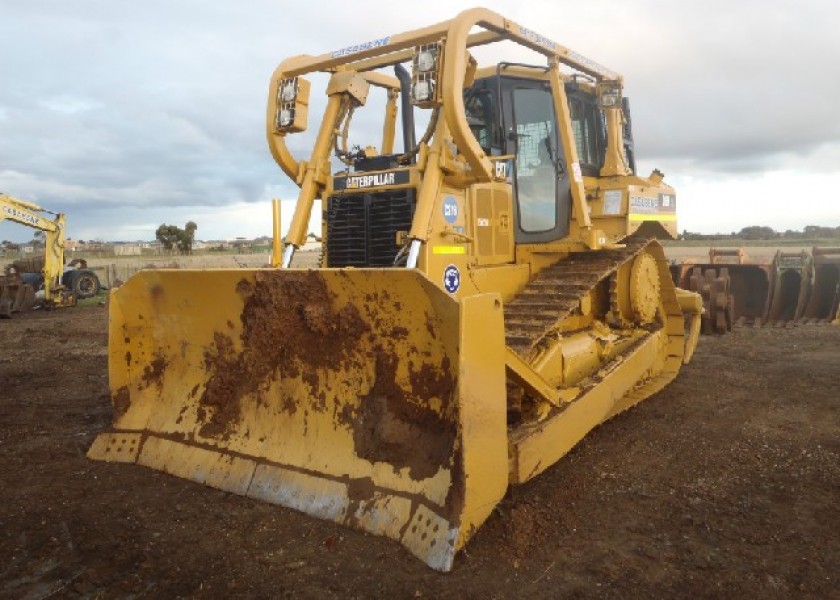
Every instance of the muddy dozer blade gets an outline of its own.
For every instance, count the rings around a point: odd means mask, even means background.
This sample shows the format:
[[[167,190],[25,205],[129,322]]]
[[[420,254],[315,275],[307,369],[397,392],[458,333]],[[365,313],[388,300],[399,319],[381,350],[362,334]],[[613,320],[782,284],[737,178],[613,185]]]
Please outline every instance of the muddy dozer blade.
[[[98,436],[87,455],[98,460],[137,463],[227,491],[279,504],[396,540],[436,570],[450,570],[454,554],[487,517],[504,494],[508,483],[503,315],[498,294],[479,295],[457,302],[414,270],[265,270],[141,271],[110,297],[109,368],[114,420],[112,430]]]

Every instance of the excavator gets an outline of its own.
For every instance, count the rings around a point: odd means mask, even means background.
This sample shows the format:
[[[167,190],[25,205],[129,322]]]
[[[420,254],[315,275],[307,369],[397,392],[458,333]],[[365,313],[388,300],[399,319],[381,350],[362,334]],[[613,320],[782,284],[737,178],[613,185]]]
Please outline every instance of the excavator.
[[[300,189],[294,215],[272,269],[142,270],[110,296],[109,369],[113,423],[88,449],[91,459],[137,464],[396,540],[435,570],[450,571],[454,559],[512,486],[532,479],[568,453],[590,430],[664,388],[690,359],[698,340],[703,299],[674,285],[659,241],[676,236],[676,195],[658,170],[645,177],[636,173],[629,105],[618,73],[490,10],[470,9],[442,23],[281,62],[270,80],[267,110],[267,145],[280,168]],[[306,130],[313,73],[326,74],[326,103],[308,159],[295,158],[286,138]],[[384,103],[380,147],[351,143],[351,121],[376,93]],[[508,41],[535,52],[541,64],[506,62],[479,67],[471,49]],[[295,268],[296,252],[303,244],[318,200],[324,245],[319,269]],[[418,141],[414,116],[428,123]],[[399,114],[403,148],[394,148]]]
[[[42,263],[37,269],[43,279],[44,297],[44,304],[49,307],[70,306],[75,304],[75,296],[65,293],[61,280],[63,273],[66,218],[64,214],[54,213],[34,204],[0,193],[0,221],[9,220],[45,232],[45,253]],[[20,264],[13,264],[5,267],[4,272],[0,277],[0,317],[7,318],[14,312],[25,310],[35,303],[35,290],[24,277],[25,273]],[[45,218],[44,212],[55,215],[54,219]]]
[[[93,271],[87,268],[87,263],[79,258],[65,266],[66,215],[45,209],[36,204],[0,193],[0,222],[7,220],[18,223],[45,233],[45,252],[43,256],[17,261],[5,267],[0,279],[0,317],[7,318],[13,313],[28,309],[38,301],[48,309],[75,306],[77,300],[94,296],[100,291],[100,281]],[[38,298],[40,288],[43,288],[43,298]],[[54,216],[49,219],[44,213]]]

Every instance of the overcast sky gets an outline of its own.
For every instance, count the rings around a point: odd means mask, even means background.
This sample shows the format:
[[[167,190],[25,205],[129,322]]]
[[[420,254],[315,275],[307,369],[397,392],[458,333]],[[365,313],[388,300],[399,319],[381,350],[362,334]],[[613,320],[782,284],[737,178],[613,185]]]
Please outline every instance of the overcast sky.
[[[270,198],[282,197],[287,225],[297,190],[274,163],[265,143],[265,103],[269,79],[278,62],[291,55],[320,53],[447,19],[475,2],[406,2],[363,0],[345,2],[266,0],[145,0],[141,3],[106,0],[0,0],[0,191],[68,214],[68,234],[73,239],[129,240],[152,239],[158,224],[196,221],[200,240],[271,235]],[[840,34],[840,5],[830,0],[708,0],[701,2],[642,0],[532,1],[515,3],[484,0],[484,5],[623,74],[631,102],[639,170],[645,174],[656,166],[677,189],[680,230],[724,233],[757,223],[785,231],[810,224],[840,226]],[[379,127],[372,116],[360,117],[350,141],[378,144]],[[33,231],[7,223],[0,225],[1,239],[30,240]],[[507,59],[540,61],[540,57],[484,50],[479,61]],[[309,130],[317,129],[323,91],[314,85]],[[302,158],[309,142],[305,134],[291,144]],[[369,129],[374,139],[362,139]]]

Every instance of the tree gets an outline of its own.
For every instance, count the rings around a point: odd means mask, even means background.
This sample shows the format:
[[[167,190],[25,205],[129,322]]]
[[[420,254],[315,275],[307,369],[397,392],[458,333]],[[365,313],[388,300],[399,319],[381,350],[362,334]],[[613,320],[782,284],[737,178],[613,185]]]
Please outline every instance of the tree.
[[[180,232],[181,234],[178,239],[178,247],[182,254],[190,254],[192,250],[192,246],[194,241],[194,235],[198,225],[192,221],[188,221],[185,226],[185,229]]]
[[[735,234],[742,239],[749,240],[769,240],[778,237],[778,235],[772,228],[765,226],[750,226],[748,227],[744,227],[739,233]]]
[[[192,221],[187,221],[184,230],[175,225],[161,224],[156,231],[155,235],[157,239],[167,251],[171,251],[176,247],[182,255],[191,253],[195,232],[197,229],[197,224]]]
[[[178,236],[179,228],[173,225],[161,224],[156,231],[155,235],[157,240],[163,245],[164,249],[171,251],[177,242]]]

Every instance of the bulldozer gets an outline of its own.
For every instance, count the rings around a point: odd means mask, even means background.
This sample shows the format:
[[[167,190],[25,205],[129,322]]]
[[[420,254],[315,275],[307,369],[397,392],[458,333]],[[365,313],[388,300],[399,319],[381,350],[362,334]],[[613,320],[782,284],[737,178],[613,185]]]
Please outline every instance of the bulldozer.
[[[676,195],[658,170],[645,177],[636,173],[629,105],[618,73],[490,10],[470,9],[443,23],[281,62],[269,82],[266,141],[281,170],[300,187],[293,219],[282,243],[275,209],[275,255],[271,269],[143,270],[110,294],[109,369],[113,425],[95,439],[87,455],[92,459],[137,464],[396,540],[435,570],[450,571],[455,555],[491,514],[510,486],[535,478],[573,448],[591,429],[663,389],[690,359],[699,336],[702,298],[674,286],[659,239],[676,237]],[[286,138],[307,130],[313,74],[325,74],[327,100],[308,159],[295,158]],[[351,143],[351,120],[377,93],[385,106],[379,147]],[[504,62],[480,68],[471,49],[506,41],[533,51],[543,64]],[[319,200],[323,250],[319,269],[294,267]],[[426,127],[418,140],[414,116],[425,116]],[[402,149],[394,147],[399,116]]]

